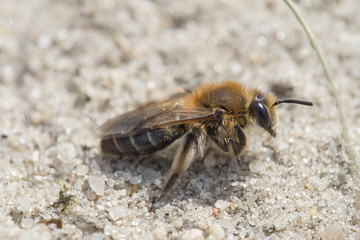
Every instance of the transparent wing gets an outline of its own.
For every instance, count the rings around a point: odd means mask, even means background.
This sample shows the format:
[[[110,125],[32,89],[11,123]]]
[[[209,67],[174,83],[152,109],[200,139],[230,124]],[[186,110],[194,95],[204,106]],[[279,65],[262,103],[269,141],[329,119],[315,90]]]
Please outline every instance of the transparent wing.
[[[207,109],[191,108],[183,106],[183,98],[176,98],[165,102],[152,104],[118,116],[110,120],[100,127],[99,134],[101,139],[106,139],[123,136],[129,136],[151,129],[196,122],[212,118],[214,115],[214,111]]]

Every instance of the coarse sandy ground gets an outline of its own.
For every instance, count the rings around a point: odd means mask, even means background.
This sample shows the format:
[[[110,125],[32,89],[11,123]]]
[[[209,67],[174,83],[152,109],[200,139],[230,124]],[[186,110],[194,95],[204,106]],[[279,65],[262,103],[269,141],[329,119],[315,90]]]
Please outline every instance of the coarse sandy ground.
[[[206,0],[195,1],[137,0],[74,1],[32,0],[1,0],[0,12],[0,239],[355,239],[359,239],[360,197],[354,190],[354,180],[346,157],[335,106],[320,65],[301,28],[290,11],[282,1]],[[248,148],[239,160],[224,164],[226,158],[210,149],[204,161],[196,160],[172,192],[160,202],[153,205],[169,170],[176,146],[140,161],[112,161],[101,156],[96,130],[105,121],[151,100],[162,99],[182,89],[190,89],[201,83],[229,80],[238,81],[248,86],[275,91],[281,98],[294,97],[313,101],[315,106],[283,105],[278,109],[279,126],[276,139],[270,139],[265,133],[259,132],[248,135]],[[360,6],[356,0],[296,1],[323,47],[340,93],[347,121],[358,153],[360,134],[360,58]]]

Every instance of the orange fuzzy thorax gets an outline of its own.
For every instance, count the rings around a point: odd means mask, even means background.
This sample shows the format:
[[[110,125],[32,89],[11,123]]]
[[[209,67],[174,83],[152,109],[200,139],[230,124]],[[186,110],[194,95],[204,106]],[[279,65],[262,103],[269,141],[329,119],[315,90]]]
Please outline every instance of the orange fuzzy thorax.
[[[248,89],[240,83],[232,81],[227,81],[219,83],[207,84],[202,85],[195,90],[185,101],[185,105],[190,107],[220,109],[225,109],[232,113],[241,116],[233,116],[243,120],[245,125],[249,121],[251,117],[249,114],[249,107],[254,98],[259,94],[262,93],[265,99],[265,104],[272,118],[275,120],[275,109],[272,105],[276,102],[277,98],[273,93],[264,93],[258,89],[254,88]]]

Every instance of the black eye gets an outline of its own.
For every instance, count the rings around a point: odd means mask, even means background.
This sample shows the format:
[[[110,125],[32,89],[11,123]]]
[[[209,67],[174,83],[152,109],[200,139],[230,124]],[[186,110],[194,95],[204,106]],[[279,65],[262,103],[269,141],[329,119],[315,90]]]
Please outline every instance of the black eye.
[[[256,118],[260,126],[265,129],[269,129],[271,126],[272,125],[270,115],[269,117],[269,113],[265,106],[261,103],[257,102],[256,104],[255,102],[255,110]]]

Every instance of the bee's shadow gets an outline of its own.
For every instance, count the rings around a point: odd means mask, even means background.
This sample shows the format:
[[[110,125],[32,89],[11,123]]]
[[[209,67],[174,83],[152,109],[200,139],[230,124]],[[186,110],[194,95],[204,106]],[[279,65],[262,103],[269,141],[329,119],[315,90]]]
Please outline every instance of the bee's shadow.
[[[162,173],[166,173],[166,169],[170,169],[171,163],[172,162],[162,156],[151,155],[153,156],[139,157],[111,157],[99,154],[101,155],[98,155],[99,163],[100,168],[102,172],[107,174],[110,176],[116,172],[120,171],[133,173],[132,175],[140,174],[145,169],[149,168],[155,171],[159,171]]]
[[[139,188],[145,187],[148,188],[148,195],[159,195],[161,187],[155,185],[155,180],[162,177],[161,182],[165,181],[168,171],[171,167],[171,161],[167,158],[157,153],[150,156],[142,157],[119,157],[109,156],[101,154],[97,155],[94,159],[98,169],[108,178],[112,178],[116,181],[120,179],[124,180],[124,186],[115,186],[117,189],[124,188],[129,191],[133,187],[134,183],[129,180],[130,177],[135,177],[143,179],[138,185]],[[150,179],[147,179],[145,175],[145,170],[150,170],[151,174]],[[149,196],[150,200],[155,197]]]
[[[175,186],[173,190],[163,198],[163,204],[171,202],[175,199],[181,201],[181,200],[190,199],[197,204],[202,205],[214,206],[215,202],[220,199],[229,199],[234,192],[238,193],[237,197],[239,198],[243,195],[241,191],[241,183],[245,181],[245,178],[250,175],[249,164],[256,158],[251,155],[243,155],[237,159],[233,159],[222,164],[218,161],[215,166],[207,167],[205,166],[204,161],[194,161],[188,171],[179,179],[179,183]]]
[[[134,176],[138,176],[143,174],[144,169],[151,169],[157,173],[157,178],[143,181],[139,184],[139,188],[146,185],[148,187],[149,201],[151,208],[158,208],[168,203],[190,199],[200,205],[208,205],[213,206],[218,199],[227,199],[234,194],[234,189],[239,194],[238,199],[242,196],[240,183],[245,181],[245,178],[250,175],[249,165],[255,158],[254,156],[245,154],[237,159],[233,159],[224,164],[217,163],[213,166],[209,167],[205,166],[203,159],[198,159],[193,162],[188,171],[183,174],[174,188],[159,201],[158,200],[161,193],[161,188],[153,183],[159,178],[164,183],[171,167],[172,161],[170,154],[166,155],[162,154],[153,154],[153,155],[141,158],[118,158],[99,155],[96,157],[101,171],[109,178],[116,179],[123,176],[128,172]],[[130,190],[133,184],[129,182],[125,182],[125,188]],[[215,158],[219,158],[224,159],[224,155],[215,154]]]

